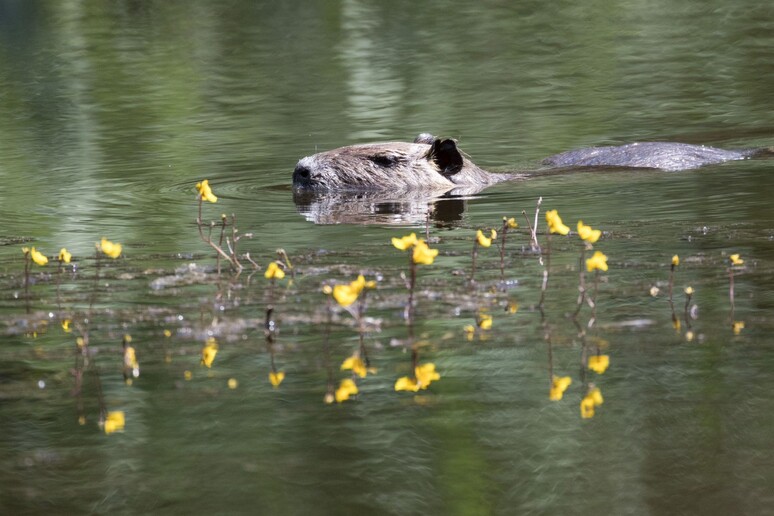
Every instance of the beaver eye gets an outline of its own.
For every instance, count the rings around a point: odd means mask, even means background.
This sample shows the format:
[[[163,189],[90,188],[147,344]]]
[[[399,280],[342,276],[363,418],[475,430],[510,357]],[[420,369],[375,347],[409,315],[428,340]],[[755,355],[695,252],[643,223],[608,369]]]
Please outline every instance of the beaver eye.
[[[370,160],[377,165],[383,167],[392,167],[398,162],[398,158],[396,156],[383,154],[379,154],[370,156],[369,157]]]

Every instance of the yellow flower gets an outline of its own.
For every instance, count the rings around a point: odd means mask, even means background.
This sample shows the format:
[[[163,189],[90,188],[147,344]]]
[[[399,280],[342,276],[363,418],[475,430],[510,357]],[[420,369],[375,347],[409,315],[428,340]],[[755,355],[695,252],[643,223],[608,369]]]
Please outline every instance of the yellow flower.
[[[672,266],[675,267],[679,266],[680,260],[678,255],[673,255],[671,262]]]
[[[118,258],[121,254],[122,250],[122,244],[112,242],[103,237],[100,243],[97,243],[97,248],[110,258],[114,259]]]
[[[62,320],[61,325],[62,328],[65,333],[70,333],[72,330],[70,326],[72,322],[70,319],[66,319]]]
[[[519,307],[518,303],[517,303],[513,301],[509,302],[506,309],[508,313],[514,314],[518,312]]]
[[[420,239],[415,244],[412,258],[414,263],[418,264],[431,265],[439,252],[437,249],[430,249],[424,240]]]
[[[440,379],[440,374],[436,372],[434,363],[426,363],[421,365],[416,366],[414,370],[414,377],[411,378],[407,376],[399,378],[396,382],[394,386],[395,391],[409,391],[416,392],[421,389],[426,389],[432,382]]]
[[[393,237],[391,240],[393,246],[402,251],[404,251],[410,248],[416,244],[418,240],[415,233],[410,233],[412,234],[399,238]]]
[[[581,239],[588,242],[593,244],[593,243],[597,242],[601,235],[601,230],[596,229],[592,229],[592,226],[584,225],[582,221],[578,221],[577,227],[578,233]]]
[[[691,286],[689,286],[684,289],[685,294],[689,296],[693,295],[695,291],[694,290]]]
[[[591,272],[595,270],[608,271],[607,259],[606,255],[599,251],[595,251],[594,255],[590,258],[586,260],[587,271]]]
[[[67,264],[69,264],[71,260],[72,256],[66,249],[67,248],[61,248],[61,249],[58,256],[58,261]]]
[[[563,398],[563,394],[572,382],[571,378],[568,376],[563,377],[553,376],[551,389],[549,395],[550,400],[554,401],[558,401]]]
[[[376,284],[375,281],[366,281],[363,275],[359,275],[357,279],[349,284],[339,285],[334,285],[332,292],[334,299],[343,307],[347,307],[355,302],[364,288],[375,288]]]
[[[358,389],[356,383],[351,379],[345,379],[341,381],[339,386],[335,393],[335,398],[338,403],[340,403],[350,398],[350,396],[358,394]]]
[[[192,372],[189,370],[185,370],[184,373],[184,378],[186,381],[190,381],[192,378]]]
[[[595,414],[595,408],[603,403],[603,399],[599,388],[594,387],[590,390],[582,400],[580,404],[581,417],[584,419],[592,418]]]
[[[271,371],[269,374],[269,380],[272,386],[276,389],[282,383],[285,377],[285,371]]]
[[[742,321],[735,321],[733,324],[733,331],[734,335],[740,335],[742,330],[745,328],[745,323]]]
[[[136,351],[134,347],[128,344],[124,349],[124,368],[132,370],[132,374],[135,378],[139,376],[139,365],[136,356]]]
[[[679,333],[681,330],[681,320],[676,317],[672,319],[673,329],[674,327],[675,331]]]
[[[202,350],[202,355],[201,364],[207,366],[205,367],[211,368],[218,350],[217,341],[212,337],[207,340],[206,344]]]
[[[491,329],[493,322],[493,317],[487,314],[479,314],[479,317],[477,323],[479,327],[483,330],[487,330]]]
[[[40,266],[45,266],[48,262],[48,258],[44,255],[38,251],[33,246],[29,251],[29,255],[33,262]]]
[[[125,426],[125,416],[123,411],[112,411],[107,414],[104,424],[103,429],[106,434],[111,434],[117,431],[123,431]]]
[[[729,257],[732,265],[742,265],[745,261],[740,258],[740,254],[733,254]],[[34,247],[33,250],[34,252]]]
[[[609,355],[593,355],[588,358],[588,368],[593,371],[599,374],[603,374],[609,366],[610,361],[609,359]]]
[[[213,203],[217,202],[217,197],[213,193],[209,185],[208,180],[203,180],[202,182],[196,183],[196,188],[199,194],[202,199]]]
[[[281,267],[275,262],[271,262],[267,267],[264,276],[268,279],[282,279],[285,277],[285,273]]]
[[[436,372],[434,363],[426,363],[418,366],[415,369],[415,377],[421,389],[425,389],[429,386],[431,382],[440,379],[440,374]]]
[[[507,227],[513,229],[518,228],[518,224],[517,223],[513,217],[509,218],[503,217],[504,222]]]
[[[490,237],[486,237],[481,230],[478,230],[476,234],[476,239],[479,245],[485,248],[490,247],[493,239],[496,239],[497,235],[496,231],[493,228],[490,233]]]
[[[229,378],[227,382],[228,388],[233,390],[237,388],[238,386],[238,380],[234,378]]]
[[[344,360],[340,368],[342,370],[352,370],[354,374],[355,374],[362,378],[366,376],[369,371],[362,359],[356,355],[354,355]],[[375,369],[371,368],[369,372],[375,372]]]
[[[545,215],[546,220],[550,233],[554,233],[562,235],[567,235],[571,229],[563,224],[562,220],[558,214],[557,210],[548,210]]]
[[[417,392],[420,388],[419,384],[415,378],[411,378],[407,376],[405,376],[398,379],[395,384],[394,388],[396,392],[403,391]]]

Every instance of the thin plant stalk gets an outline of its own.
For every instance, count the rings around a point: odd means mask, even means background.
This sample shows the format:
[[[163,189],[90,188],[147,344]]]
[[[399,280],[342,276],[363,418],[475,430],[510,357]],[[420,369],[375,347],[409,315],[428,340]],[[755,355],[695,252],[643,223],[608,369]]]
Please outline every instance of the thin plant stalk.
[[[551,243],[551,233],[549,232],[547,236],[546,252],[545,255],[546,256],[545,267],[543,273],[543,279],[541,287],[541,295],[538,307],[542,310],[544,304],[545,296],[547,289],[549,277],[550,269]]]
[[[30,281],[31,259],[30,252],[28,251],[24,253],[24,274],[25,278],[24,282],[25,298],[26,312],[30,314],[30,298],[29,289]]]
[[[409,294],[408,303],[403,317],[410,323],[413,317],[414,305],[414,293],[416,281],[417,269],[417,265],[413,259],[413,252],[408,252],[409,264],[409,280],[408,284]]]
[[[584,267],[586,246],[584,245],[581,250],[581,253],[579,261],[579,294],[577,302],[577,306],[576,310],[573,315],[573,319],[576,319],[579,313],[586,298],[586,290],[585,271]]]

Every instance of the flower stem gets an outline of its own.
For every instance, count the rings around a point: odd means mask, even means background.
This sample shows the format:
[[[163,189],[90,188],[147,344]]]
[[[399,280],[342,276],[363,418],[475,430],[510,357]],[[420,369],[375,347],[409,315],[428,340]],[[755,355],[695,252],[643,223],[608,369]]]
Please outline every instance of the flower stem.
[[[550,265],[551,247],[551,233],[549,232],[547,236],[546,253],[546,258],[545,267],[543,273],[543,279],[541,289],[541,295],[538,307],[542,310],[543,306],[549,278]]]
[[[586,246],[584,245],[581,250],[581,253],[579,261],[579,288],[578,286],[579,293],[576,310],[573,315],[573,319],[577,319],[579,313],[586,298],[585,272],[584,268],[585,254]]]

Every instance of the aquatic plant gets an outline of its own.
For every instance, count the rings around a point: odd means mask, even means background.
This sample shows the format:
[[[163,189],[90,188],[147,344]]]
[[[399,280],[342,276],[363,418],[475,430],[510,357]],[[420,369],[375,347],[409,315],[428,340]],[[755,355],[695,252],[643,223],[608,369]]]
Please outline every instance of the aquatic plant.
[[[413,317],[414,294],[416,283],[417,269],[417,265],[432,265],[439,252],[437,249],[431,249],[424,239],[417,239],[415,232],[410,234],[400,238],[394,237],[391,239],[392,245],[399,250],[404,251],[412,250],[409,256],[409,278],[407,281],[407,287],[409,291],[409,296],[407,305],[404,311],[404,318],[409,320]]]
[[[506,243],[507,234],[509,229],[514,229],[518,228],[518,225],[513,217],[509,218],[504,216],[502,225],[501,230],[500,259],[500,265],[501,281],[504,281],[504,266]]]
[[[472,254],[471,273],[469,279],[470,284],[475,282],[476,262],[479,247],[487,248],[491,246],[492,240],[497,239],[497,230],[491,229],[488,238],[480,228],[476,234],[473,245]]]
[[[729,260],[730,264],[728,268],[729,278],[729,297],[731,306],[732,318],[735,307],[735,301],[734,278],[734,268],[744,264],[744,260],[741,259],[741,255],[737,253],[729,256]]]
[[[590,384],[586,394],[582,399],[580,403],[580,411],[582,419],[589,419],[594,417],[595,413],[595,408],[603,404],[604,401],[600,389]]]
[[[436,367],[434,363],[430,363],[418,364],[413,368],[414,376],[404,376],[395,381],[394,387],[395,391],[405,391],[416,392],[422,389],[427,389],[432,382],[441,379],[440,374],[436,371]]]
[[[572,379],[568,376],[561,377],[553,376],[551,385],[549,393],[549,399],[552,401],[558,401],[562,400],[564,393],[567,389],[572,383]]]

